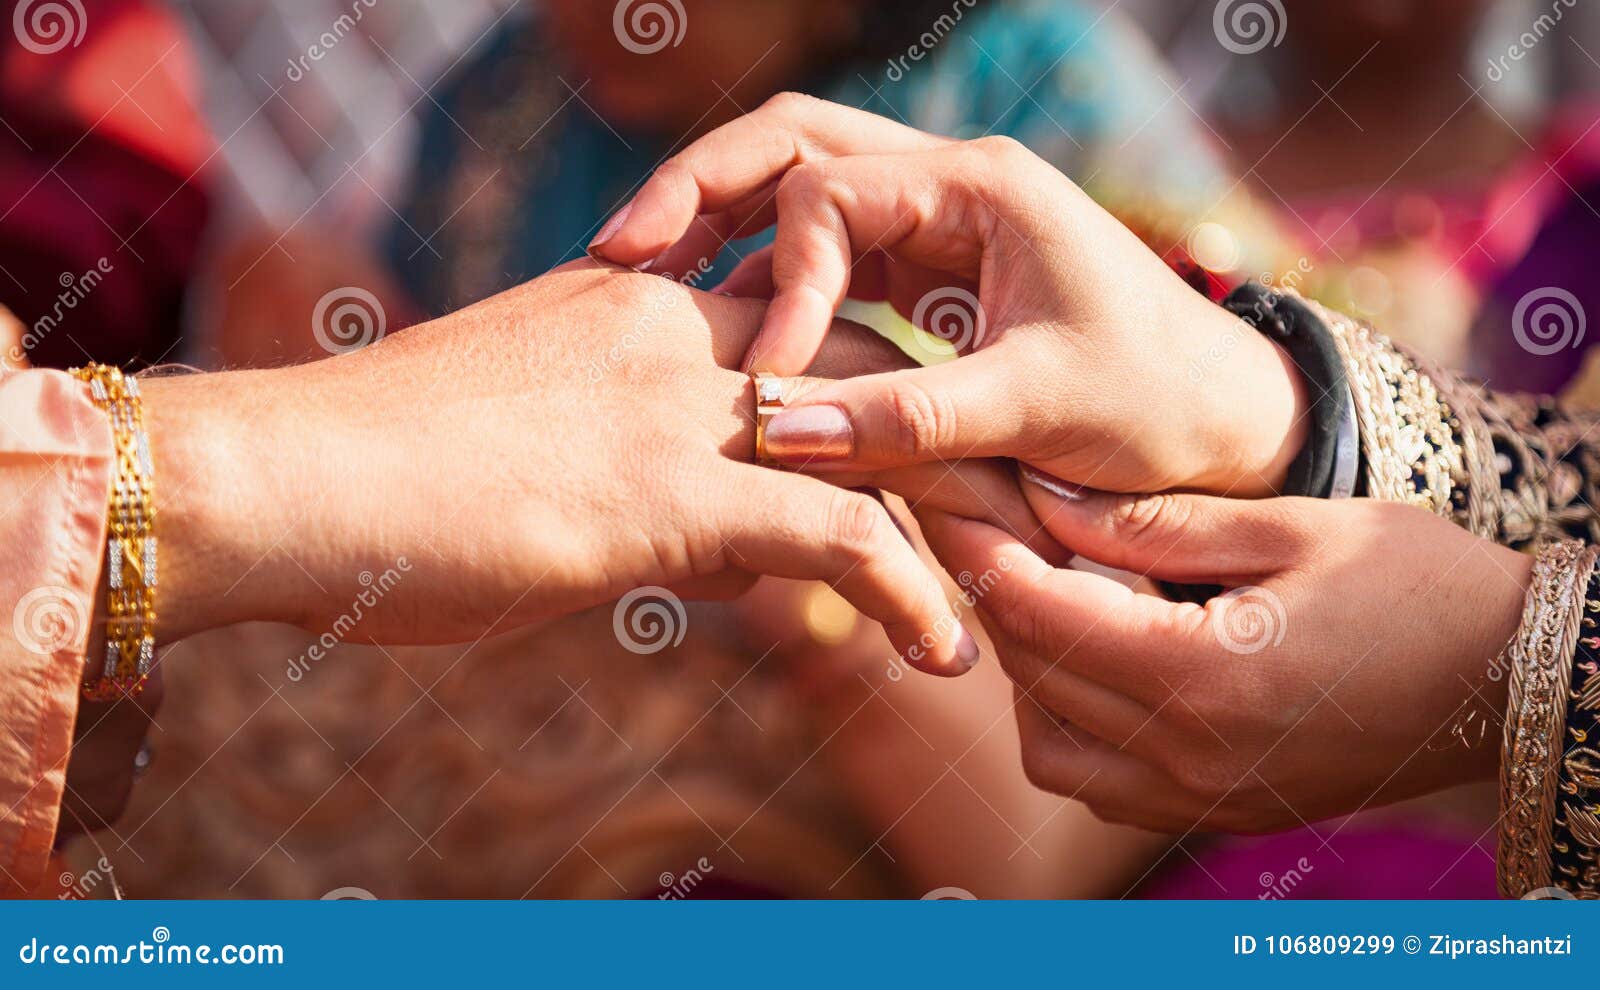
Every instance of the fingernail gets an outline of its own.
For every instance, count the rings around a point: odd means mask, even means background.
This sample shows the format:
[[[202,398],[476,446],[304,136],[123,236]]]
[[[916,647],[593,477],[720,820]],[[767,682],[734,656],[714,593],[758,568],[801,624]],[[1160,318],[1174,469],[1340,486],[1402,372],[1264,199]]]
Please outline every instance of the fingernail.
[[[815,461],[841,461],[851,457],[854,450],[853,432],[850,421],[842,409],[831,405],[815,405],[788,409],[775,415],[765,429],[765,449],[774,459],[788,463],[809,463]]]
[[[1022,463],[1019,467],[1019,473],[1023,479],[1063,499],[1070,501],[1079,501],[1084,499],[1087,490],[1082,487],[1055,477]]]
[[[608,241],[612,238],[625,222],[631,210],[632,202],[630,201],[607,221],[595,238],[589,244],[587,250],[592,255]]]
[[[960,634],[956,650],[957,659],[963,666],[963,670],[970,670],[977,664],[981,656],[980,650],[977,642],[970,632],[958,624],[958,629]]]

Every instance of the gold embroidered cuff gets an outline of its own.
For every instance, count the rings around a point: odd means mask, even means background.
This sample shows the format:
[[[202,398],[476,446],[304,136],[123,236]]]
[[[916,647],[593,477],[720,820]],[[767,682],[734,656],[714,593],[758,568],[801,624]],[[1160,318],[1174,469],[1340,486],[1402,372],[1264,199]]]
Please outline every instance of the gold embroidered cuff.
[[[1552,885],[1552,835],[1560,758],[1563,750],[1568,690],[1588,584],[1595,567],[1597,550],[1573,539],[1549,544],[1538,552],[1520,626],[1500,659],[1508,675],[1508,700],[1501,768],[1501,818],[1498,849],[1498,883],[1501,896],[1516,898]]]
[[[1493,438],[1480,412],[1487,402],[1475,384],[1438,370],[1367,326],[1310,300],[1305,301],[1331,331],[1344,362],[1357,414],[1365,471],[1366,495],[1379,499],[1418,505],[1488,539],[1498,539],[1501,520],[1500,478]]]

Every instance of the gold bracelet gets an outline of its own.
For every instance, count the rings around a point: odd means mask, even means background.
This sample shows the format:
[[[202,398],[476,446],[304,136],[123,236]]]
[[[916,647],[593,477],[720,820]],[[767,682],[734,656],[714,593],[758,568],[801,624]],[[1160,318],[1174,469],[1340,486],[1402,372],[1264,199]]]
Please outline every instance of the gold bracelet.
[[[86,676],[82,689],[85,699],[109,700],[122,695],[136,697],[144,688],[154,659],[155,591],[157,584],[157,539],[154,532],[153,465],[137,380],[110,366],[96,364],[70,371],[89,385],[94,404],[107,413],[114,436],[117,460],[109,503],[106,562],[107,586],[106,654],[99,677]]]
[[[1498,847],[1498,886],[1503,897],[1518,897],[1551,885],[1553,827],[1559,764],[1563,749],[1567,691],[1579,635],[1587,587],[1596,565],[1597,550],[1573,539],[1546,545],[1538,552],[1520,626],[1502,656],[1508,675],[1508,699],[1501,766],[1501,816]]]

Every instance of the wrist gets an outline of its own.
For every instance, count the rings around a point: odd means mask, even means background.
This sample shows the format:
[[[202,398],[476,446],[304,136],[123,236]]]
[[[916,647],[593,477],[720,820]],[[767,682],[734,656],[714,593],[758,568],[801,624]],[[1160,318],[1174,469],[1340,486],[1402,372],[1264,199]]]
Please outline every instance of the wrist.
[[[1197,376],[1202,393],[1195,408],[1202,411],[1196,420],[1207,433],[1195,447],[1210,456],[1192,487],[1206,492],[1244,498],[1271,497],[1282,493],[1289,467],[1306,443],[1311,401],[1308,384],[1285,349],[1242,320],[1219,307],[1206,303],[1204,321],[1213,328],[1205,336],[1212,341],[1211,352],[1229,354],[1228,361],[1213,364],[1211,371]]]
[[[1501,728],[1507,715],[1510,672],[1506,650],[1521,630],[1524,608],[1533,580],[1535,557],[1485,541],[1480,548],[1488,559],[1477,582],[1479,595],[1463,595],[1463,601],[1478,599],[1469,613],[1469,634],[1463,646],[1450,652],[1456,666],[1453,679],[1463,695],[1463,703],[1472,713],[1470,721],[1479,721],[1485,727],[1479,742],[1476,728],[1472,733],[1469,759],[1461,762],[1462,781],[1490,779],[1498,774],[1501,758]],[[1560,662],[1572,662],[1569,656]]]
[[[291,595],[298,584],[283,573],[287,559],[279,544],[286,527],[280,465],[274,464],[274,451],[292,448],[276,425],[280,419],[267,379],[276,372],[236,372],[147,378],[141,381],[156,477],[156,527],[161,549],[161,572],[157,598],[157,642],[170,643],[204,630],[250,620],[290,621],[297,612]]]

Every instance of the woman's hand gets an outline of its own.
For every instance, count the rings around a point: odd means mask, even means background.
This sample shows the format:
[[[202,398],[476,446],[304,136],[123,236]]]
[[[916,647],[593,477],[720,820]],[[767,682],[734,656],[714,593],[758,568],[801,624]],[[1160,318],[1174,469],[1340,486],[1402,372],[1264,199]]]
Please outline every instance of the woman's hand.
[[[1268,340],[1197,294],[1127,230],[1056,170],[1008,138],[956,142],[927,135],[870,114],[787,94],[698,140],[661,167],[590,248],[598,256],[624,264],[673,264],[716,249],[723,240],[777,224],[775,245],[746,259],[723,286],[734,294],[771,295],[772,302],[747,364],[782,374],[799,374],[814,357],[843,298],[889,300],[899,312],[966,352],[962,359],[934,367],[864,377],[819,389],[770,425],[768,449],[796,466],[869,469],[972,456],[1014,456],[1080,484],[1118,491],[1200,490],[1244,496],[1274,494],[1303,441],[1304,389],[1287,356]]]
[[[1533,561],[1415,508],[1368,501],[1236,500],[1190,495],[1064,497],[1028,484],[1030,499],[1056,539],[1094,561],[1167,580],[1222,584],[1235,590],[1202,606],[1168,602],[1090,573],[1053,569],[997,529],[949,514],[923,513],[923,529],[935,551],[950,568],[1000,575],[977,604],[1003,666],[1014,681],[1024,764],[1038,786],[1082,800],[1104,819],[1173,833],[1199,828],[1243,833],[1277,830],[1428,792],[1495,773],[1507,686],[1495,659],[1517,628]]]
[[[875,499],[809,478],[752,466],[754,390],[747,376],[731,369],[752,339],[761,305],[698,293],[665,278],[603,268],[585,260],[433,323],[414,327],[355,353],[294,368],[149,381],[145,398],[159,475],[163,639],[244,619],[277,619],[346,638],[387,642],[453,642],[597,604],[642,586],[663,585],[690,596],[742,589],[752,573],[827,580],[866,615],[882,623],[896,649],[926,671],[959,674],[977,659],[976,645],[956,620],[938,585]],[[845,375],[886,360],[886,345],[865,334],[844,344],[824,366]]]

